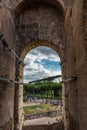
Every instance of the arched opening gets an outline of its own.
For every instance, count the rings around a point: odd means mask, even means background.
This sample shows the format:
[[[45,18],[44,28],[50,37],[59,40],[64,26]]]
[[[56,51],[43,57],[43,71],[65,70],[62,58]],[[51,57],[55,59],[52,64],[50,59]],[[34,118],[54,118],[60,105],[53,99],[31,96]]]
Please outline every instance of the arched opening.
[[[46,46],[51,48],[57,52],[62,62],[63,58],[64,44],[65,37],[64,30],[64,16],[63,11],[61,8],[57,8],[60,6],[55,7],[55,4],[53,7],[52,4],[47,4],[46,1],[43,5],[43,2],[36,2],[35,6],[31,7],[32,3],[27,5],[26,6],[24,1],[22,4],[22,6],[19,6],[20,11],[19,12],[17,16],[16,14],[16,27],[17,33],[16,50],[17,54],[21,57],[22,61],[23,61],[27,53],[32,49],[38,46]],[[15,109],[18,108],[18,111],[15,116],[15,124],[17,124],[21,127],[20,125],[22,121],[21,121],[22,119],[20,118],[22,114],[22,110],[20,113],[20,109],[21,111],[22,109],[19,104],[21,104],[21,96],[17,97],[19,96],[17,95],[21,95],[21,85],[15,87],[15,100],[16,106],[15,104]],[[20,65],[22,64],[17,64],[16,67],[17,67],[16,72],[16,79],[21,82],[23,78],[23,66]],[[18,116],[18,120],[17,118]],[[24,8],[21,8],[22,7]]]
[[[60,115],[61,115],[62,111],[62,92],[61,94],[62,89],[60,82],[61,75],[60,58],[59,58],[57,53],[52,49],[44,46],[39,46],[39,47],[32,49],[26,56],[24,60],[25,65],[24,70],[24,83],[25,81],[24,88],[24,103],[23,108],[24,106],[24,110],[25,116],[24,114],[25,119],[24,123],[24,127],[29,124],[35,125],[36,122],[36,125],[41,125],[51,123],[58,123],[58,121],[60,121],[61,116],[57,116]],[[59,90],[58,91],[58,87],[61,87]],[[51,117],[52,115],[50,114],[53,114],[53,117]],[[39,122],[37,121],[39,120]],[[45,91],[42,91],[43,90]],[[37,119],[38,117],[38,120]]]
[[[39,46],[43,47],[44,46],[49,47],[56,51],[56,54],[59,54],[60,59],[62,59],[62,56],[61,51],[58,45],[53,44],[47,41],[37,40],[29,44],[23,49],[21,53],[21,57],[22,61],[23,61],[27,53],[33,49]],[[19,124],[21,124],[20,128],[21,127],[22,127],[21,121],[22,123],[23,121],[23,115],[24,117],[23,112],[23,106],[22,108],[23,104],[22,105],[23,101],[23,86],[24,85],[20,84],[17,89],[18,89],[18,99],[17,97],[18,103],[18,115],[17,115],[19,118]],[[18,74],[19,80],[19,82],[23,82],[23,68],[24,68],[23,64],[19,64],[19,70],[18,68],[19,76]],[[26,68],[26,64],[25,62],[25,66]],[[47,77],[50,76],[49,74]],[[44,78],[43,76],[42,78]],[[50,53],[51,55],[51,52]]]

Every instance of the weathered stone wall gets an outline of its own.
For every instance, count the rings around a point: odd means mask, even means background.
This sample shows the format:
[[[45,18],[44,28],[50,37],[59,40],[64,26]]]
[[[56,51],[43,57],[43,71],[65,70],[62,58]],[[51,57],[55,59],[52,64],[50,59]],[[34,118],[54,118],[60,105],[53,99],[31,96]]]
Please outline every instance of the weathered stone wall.
[[[21,51],[25,48],[25,46],[35,40],[42,40],[51,42],[57,45],[59,44],[57,43],[63,41],[64,43],[64,17],[62,12],[60,12],[55,8],[49,6],[43,5],[38,5],[38,6],[32,9],[27,10],[29,9],[24,10],[21,14],[16,17],[16,26],[18,34],[17,37],[18,42],[17,47],[20,46],[20,50],[17,50],[20,55],[21,55]]]
[[[13,130],[14,126],[14,85],[13,83],[9,83],[4,81],[0,81],[0,130]],[[3,33],[6,40],[7,41],[9,46],[10,46],[13,50],[15,46],[13,40],[14,42],[14,23],[12,15],[8,8],[4,7],[0,7],[0,34]],[[15,58],[11,52],[9,51],[8,51],[3,50],[3,45],[0,40],[0,76],[1,78],[5,78],[13,80],[15,79]],[[7,50],[7,48],[5,49]]]
[[[61,11],[57,11],[57,9],[46,5],[39,5],[34,8],[27,9],[23,10],[20,15],[16,16],[16,29],[17,33],[16,38],[16,53],[20,56],[23,61],[25,57],[28,52],[32,49],[38,46],[43,45],[48,46],[55,49],[59,54],[62,57],[60,53],[61,53],[60,47],[60,43],[64,44],[64,17]],[[17,126],[19,127],[22,122],[23,111],[22,110],[22,93],[20,93],[22,89],[22,85],[17,85],[16,89],[15,108],[16,114],[17,112],[15,119],[15,124],[19,125]],[[16,76],[17,80],[22,81],[23,75],[23,67],[19,64],[17,64],[16,69]]]
[[[0,5],[10,8],[12,8],[12,5],[14,0],[0,0]]]
[[[57,1],[49,0],[43,4],[39,0],[39,5],[35,3],[33,7],[24,3],[25,0],[22,3],[25,5],[21,5],[16,9],[21,8],[20,13],[16,14],[15,21],[16,33],[14,29],[14,22],[11,11],[12,9],[9,10],[7,7],[12,8],[12,1],[8,0],[2,0],[0,3],[0,24],[1,26],[0,31],[2,31],[10,47],[16,51],[18,56],[21,56],[22,60],[23,60],[28,51],[38,46],[43,45],[50,47],[57,51],[60,56],[62,60],[63,81],[64,80],[74,75],[78,79],[69,83],[65,84],[63,88],[64,110],[64,118],[65,130],[69,129],[70,130],[87,130],[87,77],[87,21],[87,4],[86,0],[65,0],[64,2],[60,0],[59,2],[64,4],[61,5],[64,9],[59,6]],[[20,130],[22,126],[23,115],[22,106],[22,85],[16,85],[14,91],[14,84],[0,81],[0,130],[13,130],[14,124],[15,123],[15,130]],[[4,51],[1,42],[0,44],[0,77],[2,77],[14,80],[16,75],[16,80],[22,81],[23,75],[23,66],[16,60],[16,74],[15,73],[15,58],[10,51]],[[18,4],[20,1],[14,1]],[[16,43],[16,50],[15,49],[15,45],[14,40]],[[14,39],[15,33],[16,35],[16,39]],[[15,114],[13,113],[15,108]],[[65,25],[65,30],[63,29]],[[14,120],[15,116],[15,122]],[[65,13],[64,11],[65,8]],[[65,19],[64,17],[65,14]],[[32,2],[31,3],[32,6]]]
[[[86,62],[87,60],[87,1],[85,0],[84,0],[83,7],[83,31],[84,35],[83,33],[84,37],[84,46],[86,54],[85,53]]]
[[[83,16],[85,17],[84,19],[86,20],[85,12],[83,15],[83,1],[81,0],[75,0],[73,4],[72,8],[70,7],[67,9],[66,14],[66,20],[65,24],[66,28],[66,46],[65,50],[66,54],[65,61],[66,72],[65,75],[66,79],[72,76],[73,76],[77,77],[77,81],[73,81],[69,83],[65,84],[65,99],[64,97],[65,103],[65,107],[64,105],[65,112],[64,116],[65,120],[65,129],[74,130],[82,130],[82,129],[86,130],[87,128],[86,121],[87,123],[87,103],[86,105],[87,97],[87,86],[86,88],[87,80],[86,76],[87,74],[87,70],[86,68],[87,64],[86,59],[87,53],[86,55],[85,49],[86,49],[84,45],[84,39],[87,40],[84,38],[83,37],[83,26],[85,31],[84,36],[86,35],[86,26],[84,26],[82,18]],[[85,5],[85,10],[86,8],[86,3]],[[86,25],[86,22],[85,23]]]

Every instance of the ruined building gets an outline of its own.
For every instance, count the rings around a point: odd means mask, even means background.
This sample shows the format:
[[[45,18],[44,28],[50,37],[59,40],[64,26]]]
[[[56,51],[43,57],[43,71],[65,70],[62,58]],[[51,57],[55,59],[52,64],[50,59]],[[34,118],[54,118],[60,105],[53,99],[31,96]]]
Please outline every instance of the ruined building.
[[[22,104],[22,98],[23,94],[22,85],[14,82],[15,81],[22,82],[23,76],[23,61],[27,53],[32,49],[38,46],[45,46],[50,47],[56,51],[60,57],[61,61],[62,71],[62,80],[66,80],[70,78],[74,79],[70,82],[63,83],[63,116],[64,126],[65,130],[87,130],[87,0],[0,0],[0,130],[22,130],[23,113]],[[13,49],[16,54],[21,58],[19,59],[13,54]],[[1,78],[9,79],[7,80],[1,79]],[[1,41],[2,38],[3,44]]]

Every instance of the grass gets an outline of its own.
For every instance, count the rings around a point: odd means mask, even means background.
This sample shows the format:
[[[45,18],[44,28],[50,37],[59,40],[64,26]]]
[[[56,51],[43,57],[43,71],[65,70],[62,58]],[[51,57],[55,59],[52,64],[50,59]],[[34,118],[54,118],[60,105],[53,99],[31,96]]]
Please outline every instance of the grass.
[[[46,112],[50,110],[55,110],[57,108],[54,106],[49,105],[51,104],[41,104],[39,105],[29,106],[23,107],[24,113],[27,114],[34,114],[42,112],[40,113],[45,112]]]

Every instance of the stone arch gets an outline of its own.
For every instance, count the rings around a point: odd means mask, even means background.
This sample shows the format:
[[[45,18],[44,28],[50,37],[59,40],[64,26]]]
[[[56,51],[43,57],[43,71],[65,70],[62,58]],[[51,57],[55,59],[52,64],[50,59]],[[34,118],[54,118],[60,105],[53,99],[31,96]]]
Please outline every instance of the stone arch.
[[[25,46],[21,52],[20,57],[23,63],[24,59],[29,52],[30,51],[33,49],[37,48],[35,47],[43,46],[48,47],[52,49],[57,53],[60,58],[61,61],[62,59],[62,54],[60,48],[58,48],[58,46],[49,42],[50,41],[39,40],[35,41],[34,41],[26,46]],[[19,80],[20,82],[23,81],[23,70],[24,64],[19,64],[19,69],[18,67],[19,71]]]
[[[22,106],[23,98],[23,85],[21,84],[15,86],[16,90],[15,88],[16,91],[15,104],[16,109],[15,114],[16,112],[15,117],[15,124],[17,124],[17,127],[15,125],[15,129],[17,129],[17,128],[21,130],[22,128],[23,114]],[[62,58],[62,54],[60,48],[57,47],[59,46],[52,43],[48,42],[50,41],[39,40],[35,40],[37,41],[33,41],[33,42],[28,44],[21,50],[20,55],[21,60],[24,61],[24,59],[27,53],[31,50],[39,46],[44,46],[49,47],[55,51],[56,51],[60,58],[61,60]],[[16,77],[19,82],[23,82],[23,69],[24,65],[22,64],[17,64],[19,65],[15,67],[18,67],[16,69],[17,73],[17,77]]]
[[[25,5],[25,7],[27,3],[28,7],[31,7],[29,8],[33,7],[37,6],[36,5],[40,3],[43,4],[51,5],[58,8],[62,9],[63,12],[65,8],[68,4],[68,0],[67,1],[65,0],[41,0],[43,1],[38,0],[34,1],[35,0],[30,0],[26,2],[26,0],[18,0],[20,1],[15,1],[13,2],[14,6],[15,12],[19,13],[24,9],[26,8],[22,7]]]
[[[65,46],[64,50],[65,64],[65,68],[64,68],[67,73],[65,73],[66,77],[65,76],[66,79],[71,76],[77,76],[78,80],[74,83],[66,85],[66,87],[70,87],[69,96],[68,108],[69,109],[65,108],[67,113],[68,111],[68,117],[66,114],[66,118],[70,121],[69,128],[71,130],[82,130],[84,125],[84,130],[87,130],[87,86],[87,68],[87,36],[87,4],[86,0],[41,0],[44,1],[38,0],[28,0],[30,2],[27,7],[27,0],[13,0],[14,1],[18,1],[18,3],[14,6],[15,12],[14,10],[15,15],[16,31],[15,33],[12,14],[13,13],[9,12],[13,10],[6,11],[9,10],[6,8],[5,10],[4,6],[8,6],[9,5],[11,1],[9,0],[1,0],[1,2],[3,1],[4,3],[0,10],[0,21],[2,21],[3,31],[3,33],[6,39],[10,46],[11,47],[16,51],[17,55],[21,56],[24,47],[27,46],[37,40],[49,41],[49,47],[51,43],[51,45],[57,47],[62,51],[59,45],[61,42],[61,45]],[[63,22],[62,26],[63,25],[64,25],[66,20],[66,29],[64,32],[64,26],[63,26],[63,30],[55,31],[51,30],[57,34],[56,38],[51,34],[50,38],[46,35],[48,28],[49,30],[48,26],[44,27],[46,30],[41,32],[44,32],[42,38],[41,38],[40,34],[35,37],[32,36],[34,35],[30,35],[31,37],[30,39],[25,37],[27,34],[24,37],[24,33],[25,28],[23,24],[22,23],[23,14],[28,11],[32,10],[39,7],[39,4],[42,9],[45,4],[44,8],[48,9],[48,6],[50,11],[55,10],[56,13],[51,12],[52,16],[57,13],[56,17],[58,19],[59,19],[61,15],[63,19],[59,23]],[[0,82],[1,92],[3,95],[2,91],[5,92],[4,97],[0,98],[0,114],[1,112],[0,127],[2,129],[7,129],[7,128],[11,122],[12,126],[10,127],[14,127],[13,124],[13,119],[14,111],[13,113],[14,101],[14,87],[15,89],[15,113],[22,108],[17,105],[19,105],[18,98],[21,97],[21,93],[20,89],[18,85],[13,85],[5,84],[4,82]],[[0,74],[6,78],[13,78],[14,80],[15,74],[15,68],[16,68],[16,80],[20,80],[20,76],[21,76],[19,72],[20,70],[20,63],[16,62],[16,67],[15,67],[15,58],[11,58],[14,56],[9,53],[10,52],[4,52],[1,48],[0,52],[1,72]],[[17,122],[15,122],[15,128],[17,124],[17,126],[16,130],[20,129],[21,123],[20,124],[21,120],[19,122],[19,115],[15,115],[15,120],[17,120]],[[35,29],[37,28],[37,24],[35,24],[31,30],[30,32],[34,32],[32,33],[35,34]],[[13,34],[14,34],[17,33],[16,36],[16,42],[15,42]],[[66,37],[63,35],[60,35],[59,32],[62,34],[66,33]],[[64,45],[65,43],[64,36],[66,39],[66,45]],[[55,28],[61,27],[60,24]],[[67,3],[70,6],[66,8]],[[67,95],[64,95],[66,101]],[[32,6],[34,2],[37,3]],[[31,24],[30,23],[29,28],[31,28]],[[16,43],[16,47],[15,49],[15,44],[13,43]],[[65,129],[68,129],[67,125]],[[65,20],[64,15],[67,19]],[[71,29],[73,31],[70,31],[70,27]],[[5,88],[5,91],[2,90]],[[66,122],[68,121],[65,118]],[[58,15],[59,13],[59,17],[57,17]],[[9,93],[9,97],[8,99],[8,95]],[[9,104],[9,100],[10,98],[10,102]],[[7,112],[5,111],[3,110],[7,110]],[[22,116],[21,112],[20,116]],[[13,9],[12,6],[11,9]],[[1,10],[4,9],[3,11]],[[48,19],[47,15],[46,16]],[[69,115],[69,120],[68,118]]]
[[[25,4],[23,4],[23,8],[20,7],[21,10],[19,12],[17,16],[16,14],[16,32],[17,30],[16,37],[16,52],[21,58],[23,60],[26,54],[29,50],[38,46],[38,45],[42,45],[50,47],[54,49],[59,55],[62,61],[63,56],[63,52],[65,40],[64,25],[64,20],[65,20],[63,11],[61,11],[60,7],[59,9],[51,5],[50,6],[46,4],[40,3],[39,4],[34,6],[34,7],[25,8]],[[14,126],[17,127],[15,126],[21,127],[18,129],[21,129],[22,125],[22,109],[20,104],[22,103],[22,86],[20,85],[16,85],[15,88],[15,124],[18,124]],[[16,80],[20,81],[21,83],[23,76],[23,66],[17,62],[16,65]],[[16,127],[15,129],[17,129]]]
[[[32,42],[26,46],[25,45],[25,49],[24,47],[23,50],[21,52],[21,56],[20,56],[22,60],[23,61],[27,53],[31,50],[39,46],[45,46],[50,48],[57,52],[61,60],[62,58],[62,56],[61,51],[59,47],[59,46],[49,42],[50,41],[39,40],[37,40]]]

